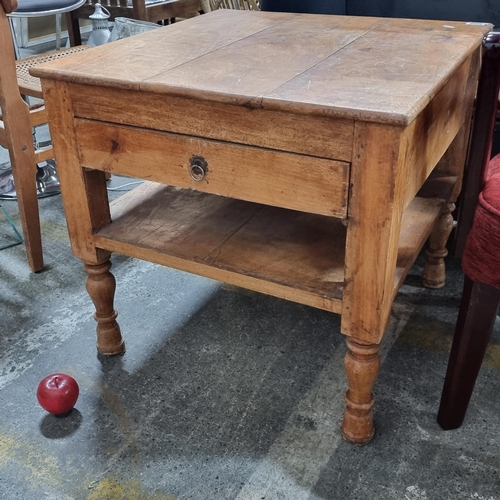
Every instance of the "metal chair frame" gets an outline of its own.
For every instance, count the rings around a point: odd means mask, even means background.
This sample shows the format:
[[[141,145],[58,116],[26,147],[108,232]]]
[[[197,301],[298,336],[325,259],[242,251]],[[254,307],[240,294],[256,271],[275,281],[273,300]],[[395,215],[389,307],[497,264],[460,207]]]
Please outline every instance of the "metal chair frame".
[[[8,14],[9,18],[32,18],[56,15],[56,50],[61,49],[61,23],[62,15],[80,7],[87,1],[85,0],[77,0],[71,5],[63,8],[53,9],[50,8],[45,10],[28,12],[24,11],[18,12],[15,11]],[[16,58],[19,58],[19,48],[17,45],[15,34],[15,28],[14,23],[11,22],[11,29],[13,33],[15,51],[16,53]]]

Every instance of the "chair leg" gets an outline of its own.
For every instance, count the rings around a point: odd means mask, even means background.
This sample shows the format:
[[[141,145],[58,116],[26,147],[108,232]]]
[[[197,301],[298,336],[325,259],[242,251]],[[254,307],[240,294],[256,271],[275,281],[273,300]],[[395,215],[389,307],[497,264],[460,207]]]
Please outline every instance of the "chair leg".
[[[28,263],[31,270],[36,273],[44,268],[43,258],[38,200],[37,195],[36,178],[37,166],[35,160],[35,155],[28,108],[27,104],[20,99],[9,110],[9,115],[16,116],[16,121],[13,126],[8,128],[8,136],[9,154],[23,232]],[[8,118],[6,113],[4,118]]]
[[[77,17],[72,15],[72,12],[68,12],[66,16],[68,35],[71,47],[75,46],[82,45],[81,35],[79,21]]]
[[[487,284],[474,281],[465,274],[464,290],[446,376],[437,419],[441,427],[446,430],[455,429],[462,425],[473,390],[492,331],[500,302],[500,290]]]
[[[19,209],[28,262],[30,268],[34,273],[42,270],[44,266],[42,248],[38,201],[36,187],[36,165],[33,160],[19,162],[18,159],[12,159],[11,163]]]

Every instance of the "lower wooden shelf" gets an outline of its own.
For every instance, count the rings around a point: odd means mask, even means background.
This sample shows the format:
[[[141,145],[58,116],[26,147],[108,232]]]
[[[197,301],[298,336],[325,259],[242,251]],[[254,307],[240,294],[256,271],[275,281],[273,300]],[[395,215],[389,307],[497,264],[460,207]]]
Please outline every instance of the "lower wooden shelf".
[[[146,182],[111,203],[112,222],[95,234],[95,245],[101,248],[197,274],[239,286],[341,314],[344,268],[346,228],[339,219],[262,205],[150,182]],[[396,292],[429,234],[440,211],[442,200],[415,198],[405,211],[400,241],[394,293]]]

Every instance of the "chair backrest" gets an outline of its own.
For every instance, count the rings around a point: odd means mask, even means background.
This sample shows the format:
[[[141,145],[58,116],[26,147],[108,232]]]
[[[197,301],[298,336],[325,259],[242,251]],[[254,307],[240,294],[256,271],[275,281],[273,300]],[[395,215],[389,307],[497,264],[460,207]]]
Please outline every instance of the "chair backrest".
[[[9,155],[14,179],[28,262],[31,269],[34,273],[44,268],[36,185],[36,168],[35,151],[33,147],[32,125],[29,107],[21,96],[17,78],[13,42],[9,22],[5,13],[12,12],[17,6],[17,0],[0,0],[0,106],[2,115],[0,125],[0,143],[9,150]]]
[[[259,0],[210,0],[210,4],[211,10],[222,9],[228,9],[251,10],[260,10],[260,4]]]
[[[6,121],[11,113],[13,114],[13,108],[18,106],[21,101],[24,105],[19,90],[16,73],[14,49],[12,39],[9,23],[5,12],[12,12],[17,6],[17,0],[0,0],[0,107],[2,111],[3,120]],[[15,103],[13,107],[12,103]]]
[[[126,0],[88,0],[86,3],[94,5],[97,3],[99,3],[105,7],[122,7],[126,8],[131,7],[130,3]]]

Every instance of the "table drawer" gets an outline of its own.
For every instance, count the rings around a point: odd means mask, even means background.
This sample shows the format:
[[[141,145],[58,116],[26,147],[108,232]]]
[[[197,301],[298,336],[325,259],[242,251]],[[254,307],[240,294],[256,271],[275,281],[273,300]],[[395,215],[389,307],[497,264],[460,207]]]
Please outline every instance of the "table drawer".
[[[350,163],[327,159],[188,136],[125,126],[121,126],[81,119],[74,119],[79,147],[80,159],[82,166],[154,181],[213,194],[323,215],[346,218]]]

